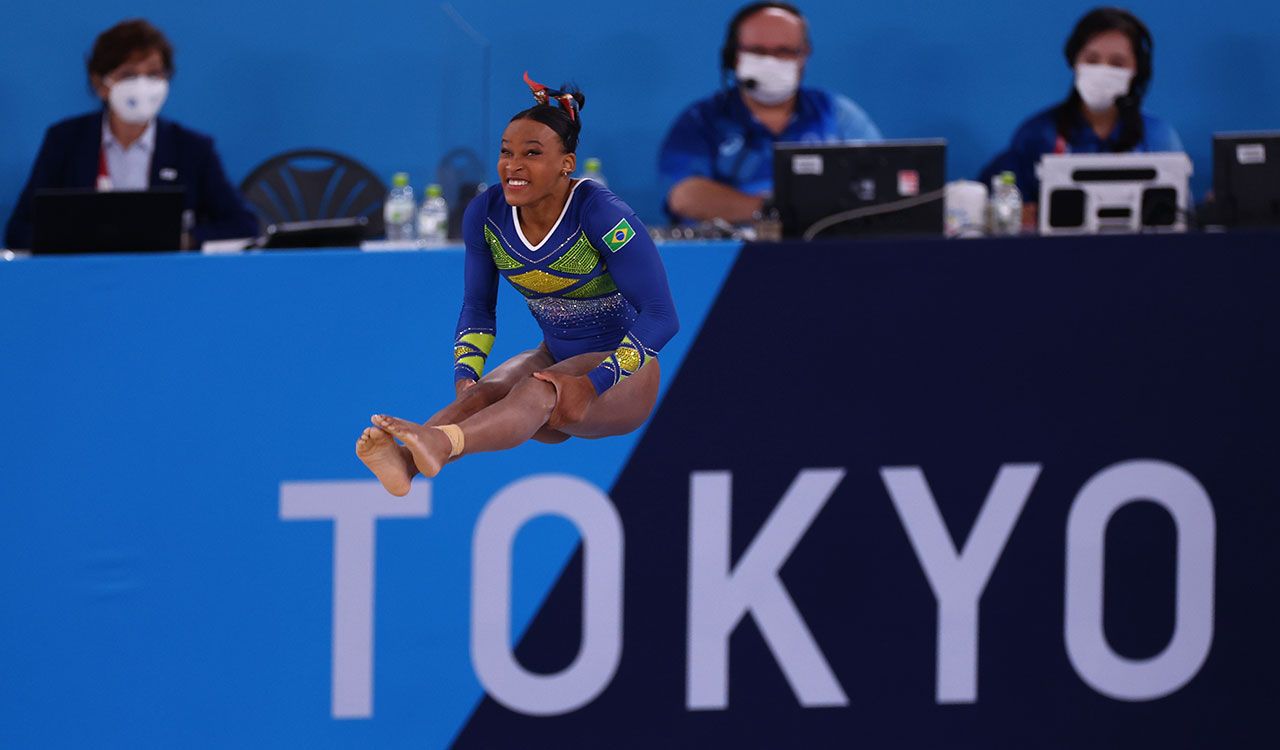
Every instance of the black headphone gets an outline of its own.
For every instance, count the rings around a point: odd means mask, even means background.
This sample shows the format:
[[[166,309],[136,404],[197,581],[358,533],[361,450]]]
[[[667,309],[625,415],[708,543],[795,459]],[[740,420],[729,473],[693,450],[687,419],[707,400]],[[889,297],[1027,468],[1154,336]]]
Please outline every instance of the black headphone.
[[[727,85],[728,75],[736,68],[738,45],[738,35],[740,27],[747,18],[762,10],[773,8],[779,9],[792,14],[805,22],[806,45],[810,46],[807,21],[801,11],[795,6],[786,2],[755,2],[741,8],[732,18],[727,29],[726,37],[720,53],[720,66],[722,79]]]

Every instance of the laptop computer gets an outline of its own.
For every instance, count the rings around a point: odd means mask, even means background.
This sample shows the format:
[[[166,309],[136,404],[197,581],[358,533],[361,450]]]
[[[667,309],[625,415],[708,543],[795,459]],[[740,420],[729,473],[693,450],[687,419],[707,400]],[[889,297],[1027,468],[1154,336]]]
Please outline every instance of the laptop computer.
[[[57,189],[37,190],[33,197],[33,253],[90,253],[175,251],[180,249],[185,201],[184,190],[178,186],[137,191],[98,191],[91,189]]]
[[[1231,227],[1248,226],[1280,226],[1280,131],[1261,132],[1221,133],[1213,135],[1213,175],[1214,207],[1209,221]]]
[[[778,143],[774,150],[774,203],[780,215],[784,237],[811,239],[832,236],[943,235],[946,142],[943,138],[876,142],[852,142],[828,144]]]
[[[314,248],[336,248],[359,247],[367,232],[369,221],[366,216],[358,216],[271,224],[267,227],[266,232],[260,243],[261,247],[269,249]]]

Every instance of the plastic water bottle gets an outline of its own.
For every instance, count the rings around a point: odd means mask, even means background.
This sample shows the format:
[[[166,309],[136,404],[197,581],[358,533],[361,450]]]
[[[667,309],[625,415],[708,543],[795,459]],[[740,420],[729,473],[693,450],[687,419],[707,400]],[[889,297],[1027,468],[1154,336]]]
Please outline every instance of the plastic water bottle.
[[[992,192],[989,204],[989,215],[988,220],[989,230],[992,235],[1016,235],[1021,232],[1023,199],[1016,185],[1014,172],[1004,171],[992,179]]]
[[[417,231],[419,240],[429,244],[442,244],[446,241],[448,234],[448,206],[442,195],[442,187],[437,184],[432,184],[426,187],[426,196],[417,214]]]
[[[601,186],[607,187],[607,181],[601,170],[601,162],[599,158],[591,157],[585,160],[585,170],[582,176],[585,179],[597,181]]]
[[[384,203],[384,224],[387,241],[408,241],[414,238],[414,215],[416,205],[412,188],[409,182],[409,174],[402,172],[398,172],[393,175],[393,186]]]

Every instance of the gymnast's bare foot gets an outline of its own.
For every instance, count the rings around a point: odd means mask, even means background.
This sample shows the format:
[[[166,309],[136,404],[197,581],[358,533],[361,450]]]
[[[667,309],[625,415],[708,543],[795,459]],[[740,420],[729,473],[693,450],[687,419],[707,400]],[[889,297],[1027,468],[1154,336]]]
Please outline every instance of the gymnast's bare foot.
[[[395,496],[403,496],[409,493],[412,477],[415,472],[406,455],[388,433],[376,428],[366,428],[356,443],[356,453],[361,460],[374,474],[389,493]]]
[[[441,430],[386,415],[374,415],[371,421],[378,427],[403,442],[413,458],[414,465],[426,478],[434,477],[448,460],[452,446],[447,436]]]

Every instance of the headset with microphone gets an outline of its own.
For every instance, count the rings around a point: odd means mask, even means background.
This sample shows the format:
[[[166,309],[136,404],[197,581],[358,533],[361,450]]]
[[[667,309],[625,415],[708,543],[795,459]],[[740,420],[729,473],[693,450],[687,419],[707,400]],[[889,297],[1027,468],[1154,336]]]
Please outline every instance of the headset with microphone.
[[[740,28],[747,18],[762,10],[777,9],[790,13],[805,22],[806,45],[811,49],[811,43],[808,37],[808,25],[802,12],[795,6],[786,2],[755,2],[741,8],[730,21],[725,40],[720,53],[720,62],[722,85],[728,87],[730,74],[735,70],[737,64],[738,36]],[[758,84],[753,78],[737,82],[745,89],[754,89]]]

